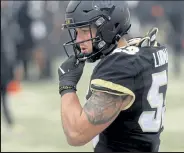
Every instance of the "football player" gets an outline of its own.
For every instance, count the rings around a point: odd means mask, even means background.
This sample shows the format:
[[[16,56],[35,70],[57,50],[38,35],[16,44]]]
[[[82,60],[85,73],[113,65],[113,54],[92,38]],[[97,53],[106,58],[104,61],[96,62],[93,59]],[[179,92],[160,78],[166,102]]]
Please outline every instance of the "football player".
[[[126,2],[122,1],[70,1],[67,7],[65,17],[66,22],[62,27],[68,30],[72,40],[63,45],[68,55],[67,46],[73,46],[74,55],[72,55],[58,68],[59,82],[59,92],[61,96],[61,116],[63,127],[68,143],[73,146],[81,146],[93,140],[94,152],[137,151],[149,151],[155,152],[159,150],[160,142],[160,134],[163,130],[163,120],[165,108],[165,99],[167,87],[168,63],[168,58],[167,49],[156,41],[157,28],[151,29],[145,37],[132,39],[128,41],[124,38],[131,26],[130,21],[130,13]],[[82,75],[84,66],[86,62],[94,62],[99,61],[92,73],[89,86],[89,91],[86,97],[86,102],[83,109],[76,92],[78,83]]]

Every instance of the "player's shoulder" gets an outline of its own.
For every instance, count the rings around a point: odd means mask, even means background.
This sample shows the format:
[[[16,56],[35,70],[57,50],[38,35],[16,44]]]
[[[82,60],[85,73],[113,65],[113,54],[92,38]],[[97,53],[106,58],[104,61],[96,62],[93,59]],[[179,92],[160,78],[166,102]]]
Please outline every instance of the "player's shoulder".
[[[136,67],[134,66],[133,62],[134,62],[130,56],[134,55],[133,51],[131,54],[125,53],[121,53],[121,50],[126,51],[124,46],[124,50],[121,48],[120,50],[119,48],[115,49],[112,53],[102,59],[101,60],[96,66],[94,70],[91,78],[90,87],[91,90],[96,91],[94,90],[110,93],[110,94],[121,95],[127,94],[133,96],[131,103],[135,100],[134,89],[134,80],[137,73]],[[135,52],[137,52],[136,49]]]
[[[134,46],[124,46],[126,47],[116,48],[113,52],[112,51],[110,55],[106,57],[107,58],[103,60],[117,60],[118,58],[127,62],[133,62],[134,60],[135,59],[136,59],[139,52],[140,52],[141,48]]]
[[[141,49],[140,47],[132,46],[124,46],[126,47],[122,47],[114,49],[115,50],[110,53],[112,54],[110,54],[105,58],[103,59],[106,60],[116,60],[118,58],[126,60],[131,61],[131,60],[136,58]]]
[[[129,63],[132,62],[134,66],[135,65],[136,65],[145,58],[151,59],[153,57],[153,53],[156,53],[161,51],[162,53],[162,51],[166,53],[167,53],[167,47],[162,45],[162,46],[160,45],[158,46],[147,46],[143,47],[131,46],[127,46],[122,48],[118,48],[113,51],[112,54],[113,55],[114,53],[114,57],[112,56],[110,56],[108,57],[113,59],[116,56],[121,57],[119,58],[124,59],[124,61]]]
[[[125,47],[117,48],[108,55],[102,59],[101,60],[98,64],[96,68],[96,69],[106,71],[117,71],[119,72],[126,71],[126,69],[133,70],[135,68],[134,65],[136,60],[138,56],[138,54],[141,49],[141,48],[133,46],[127,46]],[[132,73],[134,72],[136,71],[132,71]]]
[[[160,50],[166,50],[166,47],[162,46],[152,47],[141,47],[131,46],[127,46],[125,47],[117,48],[107,56],[102,59],[101,60],[97,65],[95,68],[94,73],[96,74],[95,77],[98,77],[104,74],[108,74],[107,73],[111,75],[115,74],[124,75],[126,74],[127,76],[132,77],[136,75],[141,71],[143,67],[142,65],[148,65],[152,63],[153,61],[153,53],[157,52]]]
[[[150,46],[148,47],[141,47],[141,52],[139,53],[151,53],[151,54],[160,50],[164,50],[167,51],[167,47],[165,46]]]
[[[136,58],[140,55],[145,53],[149,53],[156,52],[160,50],[167,50],[167,47],[162,45],[162,46],[160,45],[158,46],[147,46],[143,47],[133,46],[128,46],[120,48],[116,48],[112,53],[113,54],[120,53],[122,54],[118,54],[122,56],[120,57],[125,57],[123,58],[127,57],[131,59],[135,59]]]
[[[97,65],[94,70],[93,75],[95,78],[106,77],[117,79],[116,78],[114,75],[118,76],[117,77],[121,75],[121,76],[125,75],[131,77],[135,76],[137,72],[135,67],[134,64],[136,58],[136,54],[139,50],[139,48],[138,47],[134,47],[128,46],[130,47],[117,48],[112,52],[101,60]],[[113,76],[115,77],[112,77]]]
[[[164,55],[164,57],[168,56],[167,47],[163,46],[152,46],[148,47],[141,47],[141,51],[137,54],[138,56],[138,63],[143,63],[145,64],[141,64],[145,66],[146,62],[149,66],[150,63],[151,65],[154,64],[155,60],[155,57],[158,56],[160,56],[157,58],[163,58]]]

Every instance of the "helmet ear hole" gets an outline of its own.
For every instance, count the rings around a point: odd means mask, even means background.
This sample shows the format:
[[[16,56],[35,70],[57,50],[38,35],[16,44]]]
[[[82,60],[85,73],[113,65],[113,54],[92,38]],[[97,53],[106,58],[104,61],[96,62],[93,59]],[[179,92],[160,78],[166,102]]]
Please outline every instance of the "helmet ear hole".
[[[119,25],[119,23],[116,23],[114,26],[115,30]]]
[[[74,40],[75,42],[77,35],[77,31],[74,29],[68,29],[69,35],[73,42]]]
[[[76,30],[74,32],[74,38],[76,41],[77,35],[78,34]]]
[[[120,29],[120,24],[118,23],[117,22],[114,26],[113,31],[118,34],[121,32],[119,31]]]
[[[75,44],[77,45],[75,46],[77,51],[79,51],[79,53],[81,49],[80,48],[79,44]]]

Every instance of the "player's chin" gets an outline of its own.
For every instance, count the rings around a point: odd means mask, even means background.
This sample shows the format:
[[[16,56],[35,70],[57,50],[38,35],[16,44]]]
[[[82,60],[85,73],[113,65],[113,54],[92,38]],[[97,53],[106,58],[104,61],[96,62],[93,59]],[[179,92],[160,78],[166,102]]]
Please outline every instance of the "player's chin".
[[[90,49],[86,48],[85,49],[81,49],[81,53],[83,54],[87,54],[86,55],[91,53]]]

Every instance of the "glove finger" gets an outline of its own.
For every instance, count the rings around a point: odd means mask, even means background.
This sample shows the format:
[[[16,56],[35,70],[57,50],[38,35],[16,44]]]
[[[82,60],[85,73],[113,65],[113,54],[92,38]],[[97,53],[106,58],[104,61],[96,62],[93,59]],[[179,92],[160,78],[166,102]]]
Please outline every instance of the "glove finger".
[[[150,46],[150,38],[148,37],[143,37],[137,45],[139,47],[143,47]]]
[[[158,28],[154,27],[155,28],[150,29],[146,35],[146,36],[142,38],[138,44],[139,47],[152,46],[156,46],[157,45],[156,38],[158,32]]]
[[[158,28],[155,27],[151,29],[147,34],[148,37],[150,37],[150,46],[156,46],[157,42],[156,41],[157,34],[158,32]]]
[[[135,46],[139,43],[142,38],[138,37],[139,38],[133,38],[129,40],[128,39],[128,43],[130,46],[134,46],[135,44]]]

